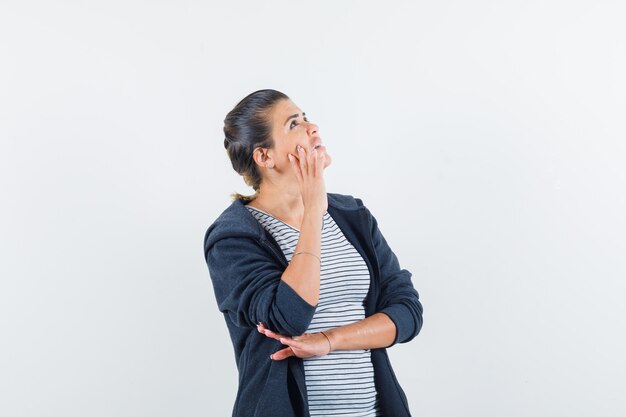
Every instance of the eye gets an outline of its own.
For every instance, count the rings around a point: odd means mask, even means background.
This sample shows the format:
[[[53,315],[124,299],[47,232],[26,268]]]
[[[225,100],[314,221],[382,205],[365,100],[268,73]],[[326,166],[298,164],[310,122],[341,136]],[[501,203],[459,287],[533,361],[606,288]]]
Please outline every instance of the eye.
[[[290,126],[290,130],[291,129],[299,124],[297,122],[295,119],[291,122]],[[305,116],[304,115],[303,120],[306,122],[308,122],[308,118]]]

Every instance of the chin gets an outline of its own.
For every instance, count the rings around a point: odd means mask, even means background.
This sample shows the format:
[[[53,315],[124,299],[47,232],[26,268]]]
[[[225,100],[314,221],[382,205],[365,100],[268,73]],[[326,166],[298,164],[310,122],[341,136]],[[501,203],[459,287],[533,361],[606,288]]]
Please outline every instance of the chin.
[[[332,157],[328,154],[326,154],[325,159],[324,168],[327,168],[332,162]]]

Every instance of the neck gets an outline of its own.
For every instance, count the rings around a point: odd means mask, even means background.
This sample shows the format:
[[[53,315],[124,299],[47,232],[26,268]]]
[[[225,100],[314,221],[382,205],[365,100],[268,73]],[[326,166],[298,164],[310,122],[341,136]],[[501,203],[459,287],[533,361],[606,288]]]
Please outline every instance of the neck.
[[[304,207],[298,183],[278,184],[274,184],[268,181],[263,181],[260,186],[258,196],[252,201],[261,209],[277,217],[287,219],[301,219],[304,213]]]

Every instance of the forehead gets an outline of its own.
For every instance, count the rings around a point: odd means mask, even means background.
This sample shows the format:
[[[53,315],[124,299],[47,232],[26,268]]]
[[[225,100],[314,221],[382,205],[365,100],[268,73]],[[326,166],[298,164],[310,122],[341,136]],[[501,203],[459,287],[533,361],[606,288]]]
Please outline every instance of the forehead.
[[[302,113],[301,109],[290,100],[289,99],[285,99],[277,102],[272,110],[272,117],[274,124],[278,123],[280,125],[284,124],[287,118],[292,115]]]

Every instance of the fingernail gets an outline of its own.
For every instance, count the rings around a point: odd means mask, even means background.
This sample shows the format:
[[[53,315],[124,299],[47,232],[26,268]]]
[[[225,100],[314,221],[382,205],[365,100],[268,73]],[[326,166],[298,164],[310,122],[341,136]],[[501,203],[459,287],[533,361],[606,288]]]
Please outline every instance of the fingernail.
[[[292,154],[288,154],[288,157],[291,162],[293,159],[293,158]]]
[[[302,151],[304,149],[299,145],[298,144],[297,149],[298,151]]]
[[[273,354],[270,354],[270,359],[273,360]]]

